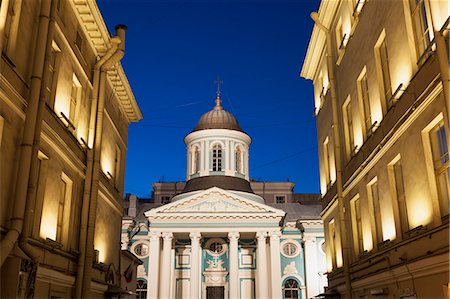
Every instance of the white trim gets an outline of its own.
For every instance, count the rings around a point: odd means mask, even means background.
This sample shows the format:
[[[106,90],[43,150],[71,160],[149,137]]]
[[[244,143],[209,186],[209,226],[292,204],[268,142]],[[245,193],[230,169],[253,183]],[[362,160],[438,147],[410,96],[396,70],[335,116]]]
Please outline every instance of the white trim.
[[[281,241],[279,250],[282,255],[287,258],[295,258],[300,255],[301,255],[302,247],[299,242],[291,238],[287,239],[283,239],[285,240]],[[294,244],[297,248],[297,250],[295,254],[290,256],[284,253],[284,246],[288,244]]]

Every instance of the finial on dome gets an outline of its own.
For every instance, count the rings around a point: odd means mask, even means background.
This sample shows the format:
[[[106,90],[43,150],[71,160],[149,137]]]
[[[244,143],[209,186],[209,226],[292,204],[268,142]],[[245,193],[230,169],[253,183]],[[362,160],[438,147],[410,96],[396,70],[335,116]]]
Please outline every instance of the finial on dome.
[[[221,84],[223,84],[223,81],[219,79],[221,78],[218,76],[216,81],[214,82],[217,83],[217,88],[216,97],[215,101],[216,105],[214,108],[214,110],[221,110],[223,109],[221,105],[222,102],[220,97],[221,93],[220,88]]]

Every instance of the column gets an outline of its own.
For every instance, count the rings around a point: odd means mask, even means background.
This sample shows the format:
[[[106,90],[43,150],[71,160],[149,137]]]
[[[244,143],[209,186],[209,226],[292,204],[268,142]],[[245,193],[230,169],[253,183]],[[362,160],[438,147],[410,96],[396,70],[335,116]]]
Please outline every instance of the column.
[[[173,233],[169,232],[165,232],[162,234],[163,240],[163,245],[161,271],[160,270],[161,275],[160,288],[160,299],[166,299],[170,297],[171,277],[171,253],[172,245]]]
[[[148,284],[147,299],[158,299],[158,297],[159,268],[160,243],[161,232],[156,232],[149,232],[150,242],[149,262],[148,273]]]
[[[269,233],[270,235],[270,255],[271,269],[271,292],[272,290],[271,298],[277,298],[281,299],[282,295],[281,276],[282,278],[281,270],[280,247],[280,242],[281,232],[278,230]]]
[[[266,246],[266,242],[267,232],[256,232],[257,244],[257,278],[258,284],[257,298],[265,299],[269,298],[268,285],[267,261]]]
[[[240,236],[238,232],[230,232],[228,235],[230,247],[229,250],[229,288],[230,299],[239,299],[239,283],[238,252],[238,240]]]
[[[316,239],[315,236],[311,236],[306,233],[304,239],[305,248],[304,251],[304,255],[306,275],[306,279],[305,283],[308,287],[307,292],[307,297],[312,298],[320,293],[319,286],[319,277],[318,273],[320,272],[318,265],[316,252],[317,253]]]
[[[189,236],[191,240],[191,260],[190,283],[190,299],[199,299],[200,279],[200,271],[199,267],[200,257],[200,242],[201,234],[198,232],[191,232]]]

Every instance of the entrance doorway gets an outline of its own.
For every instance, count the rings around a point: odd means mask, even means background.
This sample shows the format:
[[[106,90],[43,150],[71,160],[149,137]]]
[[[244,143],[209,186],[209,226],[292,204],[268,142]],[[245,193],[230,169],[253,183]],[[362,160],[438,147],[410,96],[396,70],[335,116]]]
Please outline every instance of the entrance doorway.
[[[209,299],[224,299],[225,297],[225,291],[223,286],[210,286],[206,287],[206,298]]]

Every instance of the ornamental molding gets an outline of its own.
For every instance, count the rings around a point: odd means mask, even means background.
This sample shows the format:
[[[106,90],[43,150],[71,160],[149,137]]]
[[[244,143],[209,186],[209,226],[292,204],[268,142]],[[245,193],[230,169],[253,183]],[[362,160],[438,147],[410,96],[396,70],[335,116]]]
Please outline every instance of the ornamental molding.
[[[286,266],[284,269],[283,274],[286,275],[291,275],[298,274],[298,271],[295,265],[295,262],[293,261],[287,265]]]

